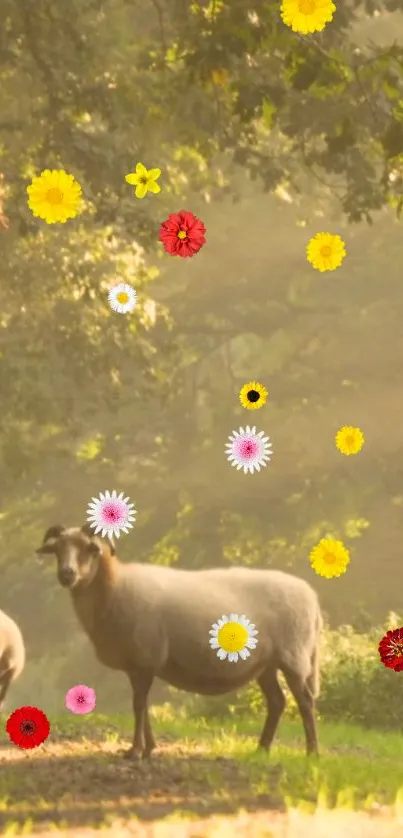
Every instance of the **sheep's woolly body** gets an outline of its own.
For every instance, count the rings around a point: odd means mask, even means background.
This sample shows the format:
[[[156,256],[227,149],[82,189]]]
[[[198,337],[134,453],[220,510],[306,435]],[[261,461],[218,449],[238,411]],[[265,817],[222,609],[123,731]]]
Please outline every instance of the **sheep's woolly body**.
[[[0,703],[4,698],[10,682],[20,675],[25,665],[25,650],[24,643],[21,632],[17,625],[10,617],[0,610]]]
[[[150,671],[173,686],[193,692],[212,695],[228,692],[260,676],[269,663],[290,668],[308,682],[314,695],[318,692],[317,644],[321,621],[319,605],[316,595],[309,585],[301,579],[279,571],[237,568],[189,571],[150,565],[124,564],[110,555],[105,547],[97,575],[88,587],[76,587],[71,592],[74,606],[78,616],[93,643],[99,659],[108,666],[126,671],[137,668]],[[258,644],[248,660],[235,665],[219,660],[209,645],[209,629],[222,615],[231,613],[245,614],[258,628]]]

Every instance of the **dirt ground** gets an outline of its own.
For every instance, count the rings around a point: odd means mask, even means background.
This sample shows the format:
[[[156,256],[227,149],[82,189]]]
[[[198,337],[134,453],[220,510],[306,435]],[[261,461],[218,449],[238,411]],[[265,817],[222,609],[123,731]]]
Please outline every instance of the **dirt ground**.
[[[209,759],[195,743],[163,743],[153,760],[134,763],[123,759],[118,745],[64,739],[44,745],[31,753],[6,745],[0,748],[0,835],[12,824],[14,829],[24,826],[24,835],[47,838],[54,835],[55,826],[60,834],[74,838],[95,838],[101,826],[104,838],[204,838],[292,838],[403,838],[403,819],[399,821],[386,809],[375,810],[373,815],[341,811],[317,811],[313,816],[294,810],[287,811],[278,791],[279,765],[267,766],[264,795],[253,791],[246,767],[230,758]]]

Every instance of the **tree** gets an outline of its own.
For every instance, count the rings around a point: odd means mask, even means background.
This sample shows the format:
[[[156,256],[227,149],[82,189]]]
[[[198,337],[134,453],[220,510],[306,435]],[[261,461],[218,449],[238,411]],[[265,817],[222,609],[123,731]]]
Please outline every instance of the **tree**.
[[[326,455],[306,477],[307,461],[297,443],[282,442],[284,470],[278,480],[253,494],[244,482],[235,484],[223,453],[225,440],[238,418],[237,389],[250,368],[270,378],[269,388],[277,394],[271,418],[292,437],[291,415],[300,435],[308,432],[301,406],[307,398],[316,422],[321,411],[331,416],[333,395],[351,362],[353,337],[359,340],[365,370],[373,333],[361,312],[367,307],[385,342],[379,349],[379,376],[402,361],[398,354],[391,365],[388,336],[396,333],[400,318],[397,254],[384,297],[379,303],[376,265],[385,271],[385,260],[371,241],[374,263],[364,277],[361,267],[350,270],[356,281],[350,303],[350,285],[320,286],[303,259],[308,229],[295,223],[316,224],[318,208],[340,225],[335,206],[341,206],[346,221],[369,220],[381,208],[401,209],[401,161],[402,48],[355,44],[361,23],[376,12],[372,3],[343,3],[322,35],[302,39],[282,25],[278,3],[256,2],[252,8],[242,0],[205,3],[81,0],[59,5],[46,0],[4,0],[0,40],[1,300],[0,379],[2,414],[0,457],[4,503],[1,559],[15,603],[29,579],[29,596],[47,604],[42,580],[27,559],[23,583],[14,558],[24,559],[53,517],[80,518],[90,497],[118,480],[134,492],[142,509],[136,544],[140,557],[195,566],[215,561],[270,561],[285,565],[300,556],[326,524],[342,531],[348,521],[366,522],[364,488],[368,475],[333,486],[334,465]],[[26,186],[36,172],[62,166],[81,182],[87,205],[82,217],[54,230],[33,217],[26,203]],[[163,257],[156,244],[161,220],[190,201],[208,222],[208,247],[189,264]],[[157,199],[137,201],[123,178],[137,160],[163,168],[163,191]],[[118,277],[135,284],[140,302],[131,321],[109,312],[105,292]],[[394,491],[399,478],[393,455],[388,449],[370,487],[375,497],[386,469]],[[364,232],[345,228],[350,255],[359,253]],[[287,209],[260,193],[262,186],[269,192],[283,191],[294,203]],[[396,249],[397,231],[381,228],[381,240]],[[340,318],[352,341],[339,347]],[[386,16],[399,6],[386,1],[376,7]],[[234,202],[241,195],[250,203],[246,212]]]

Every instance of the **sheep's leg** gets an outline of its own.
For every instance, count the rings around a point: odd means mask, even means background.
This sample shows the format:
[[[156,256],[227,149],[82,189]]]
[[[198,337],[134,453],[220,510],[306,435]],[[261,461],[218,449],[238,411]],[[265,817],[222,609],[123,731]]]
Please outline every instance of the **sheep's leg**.
[[[0,712],[2,711],[5,698],[12,680],[13,680],[14,671],[11,668],[4,673],[0,677]]]
[[[132,746],[125,756],[132,759],[138,759],[145,756],[149,756],[151,751],[150,744],[150,739],[151,729],[148,717],[148,709],[147,705],[148,695],[154,678],[153,674],[140,674],[136,673],[132,675],[128,674],[131,682],[133,694],[134,733]]]
[[[308,682],[304,680],[300,674],[291,670],[282,668],[285,677],[290,690],[296,701],[303,723],[306,741],[306,749],[307,755],[318,754],[318,746],[315,717],[315,700]]]
[[[144,752],[144,756],[149,756],[156,746],[156,742],[153,735],[149,714],[149,709],[147,704],[144,722],[145,748]]]
[[[267,705],[267,715],[266,719],[259,743],[259,747],[269,750],[271,745],[278,725],[285,708],[285,698],[277,678],[277,673],[275,669],[266,669],[258,679],[258,683],[265,697]]]

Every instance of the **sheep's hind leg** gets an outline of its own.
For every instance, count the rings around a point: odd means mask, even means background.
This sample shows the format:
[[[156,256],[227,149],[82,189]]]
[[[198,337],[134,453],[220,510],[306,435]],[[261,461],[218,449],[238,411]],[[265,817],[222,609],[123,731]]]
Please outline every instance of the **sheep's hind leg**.
[[[257,680],[260,687],[265,697],[267,705],[267,715],[266,719],[259,743],[259,747],[269,750],[275,735],[276,730],[285,708],[286,701],[282,690],[278,681],[276,669],[267,668]]]
[[[306,741],[306,749],[307,755],[318,754],[318,746],[315,716],[315,699],[309,686],[309,682],[305,681],[300,674],[287,668],[281,667],[290,690],[296,701],[303,723]]]

